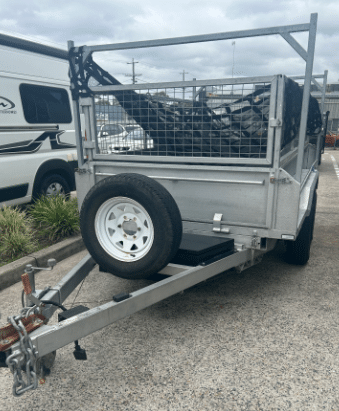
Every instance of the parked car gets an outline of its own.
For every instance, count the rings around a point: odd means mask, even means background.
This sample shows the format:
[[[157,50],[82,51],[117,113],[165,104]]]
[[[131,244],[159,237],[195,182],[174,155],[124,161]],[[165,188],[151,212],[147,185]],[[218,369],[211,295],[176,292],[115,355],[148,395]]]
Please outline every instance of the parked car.
[[[139,125],[129,125],[123,126],[119,124],[106,124],[101,126],[98,136],[98,142],[100,153],[104,154],[117,153],[128,151],[133,151],[137,150],[150,149],[154,147],[154,142]]]
[[[103,124],[100,128],[98,133],[98,137],[101,138],[106,138],[110,136],[124,136],[128,134],[128,133],[123,125],[117,124],[107,123],[109,124]]]
[[[110,154],[109,146],[115,138],[121,138],[126,137],[128,133],[122,125],[118,124],[113,124],[109,123],[101,126],[98,133],[98,144],[99,150],[101,154]]]
[[[115,139],[109,147],[110,151],[113,153],[117,153],[127,151],[132,151],[148,149],[152,149],[154,146],[154,142],[150,137],[140,126],[136,126],[129,132],[127,136],[121,138],[119,137]]]

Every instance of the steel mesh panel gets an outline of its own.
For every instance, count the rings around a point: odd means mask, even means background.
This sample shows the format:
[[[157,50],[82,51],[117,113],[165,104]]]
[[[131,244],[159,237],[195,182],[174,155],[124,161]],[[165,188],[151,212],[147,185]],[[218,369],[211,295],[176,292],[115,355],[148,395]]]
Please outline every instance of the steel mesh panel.
[[[99,154],[111,154],[162,156],[209,157],[266,158],[268,119],[270,100],[270,84],[263,83],[259,85],[247,84],[232,87],[228,85],[204,88],[197,92],[194,87],[181,88],[177,87],[133,92],[129,90],[119,91],[118,95],[104,94],[96,96],[96,116],[98,131]]]
[[[135,91],[128,88],[106,94],[96,95],[96,118],[98,130],[98,153],[132,156],[172,157],[213,158],[265,159],[267,155],[271,96],[271,83],[231,85],[226,84],[213,87],[203,87],[197,91],[195,87],[176,87]],[[296,82],[286,78],[285,86],[282,139],[282,148],[299,135],[303,89]],[[318,102],[311,96],[309,109],[308,128],[307,132],[311,135],[319,131],[321,126],[321,117]]]

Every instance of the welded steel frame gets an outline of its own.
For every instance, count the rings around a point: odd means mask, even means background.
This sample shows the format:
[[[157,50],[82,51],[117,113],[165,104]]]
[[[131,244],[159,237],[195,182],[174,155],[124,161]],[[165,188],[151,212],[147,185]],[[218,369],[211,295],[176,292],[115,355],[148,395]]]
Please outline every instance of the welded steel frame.
[[[73,90],[74,110],[74,114],[76,126],[76,134],[78,151],[79,167],[83,166],[84,162],[83,155],[83,147],[80,129],[80,114],[79,99],[82,94],[87,96],[91,93],[99,92],[98,88],[89,86],[86,82],[86,76],[82,69],[92,54],[96,52],[146,48],[204,42],[273,35],[279,34],[306,62],[303,96],[299,135],[298,154],[295,179],[301,183],[305,142],[306,137],[308,110],[311,87],[317,24],[317,14],[315,13],[310,16],[310,22],[305,24],[290,25],[238,31],[192,36],[171,38],[155,40],[99,45],[74,47],[74,42],[69,41],[68,46],[70,53],[71,77],[71,89]],[[307,49],[306,51],[290,33],[309,32]],[[100,92],[110,91],[110,86],[100,86]],[[179,82],[174,85],[180,87],[188,86],[187,82]],[[161,83],[163,88],[170,86],[165,83]],[[199,86],[198,82],[194,82],[191,86]],[[88,140],[95,141],[94,136]]]
[[[241,270],[260,261],[263,251],[245,249],[236,252],[226,257],[221,257],[213,261],[193,267],[170,264],[159,273],[169,276],[151,285],[130,293],[128,298],[120,302],[111,301],[65,320],[54,325],[45,324],[30,334],[30,338],[35,349],[36,360],[75,341],[85,337],[119,320],[135,313],[197,284],[236,266]],[[87,255],[55,286],[43,295],[43,300],[53,301],[58,304],[63,304],[65,300],[76,287],[84,280],[94,267],[95,263],[91,256]],[[58,308],[51,304],[45,304],[42,310],[42,315],[49,319]],[[20,351],[20,342],[13,345],[7,352],[8,356]],[[33,293],[35,297],[39,299],[39,291]]]
[[[120,302],[112,301],[72,317],[54,325],[44,325],[30,334],[31,341],[36,350],[36,358],[40,358],[74,341],[82,338],[136,312],[234,267],[242,269],[255,263],[267,250],[254,249],[243,247],[230,256],[223,257],[209,264],[192,267],[168,265],[164,270],[172,271],[170,277],[137,291],[130,293],[128,298]],[[76,71],[94,52],[103,51],[129,49],[211,41],[280,34],[306,62],[306,66],[297,163],[297,181],[302,181],[302,166],[306,134],[306,130],[314,52],[317,15],[312,13],[310,23],[304,24],[199,36],[183,37],[178,38],[97,46],[83,47],[81,64],[71,57],[71,64]],[[71,77],[74,105],[74,117],[80,170],[84,165],[83,150],[88,148],[89,163],[95,163],[91,152],[95,147],[96,134],[94,110],[90,93],[99,92],[98,88],[79,83],[79,78]],[[91,257],[87,256],[54,287],[49,290],[44,296],[44,300],[49,300],[61,304],[91,271],[95,264]],[[273,155],[273,164],[266,170],[276,173],[271,176],[273,180],[279,177],[281,128],[273,124],[275,131],[275,143]],[[283,106],[276,101],[282,101],[283,85],[283,76],[277,77],[277,98],[273,100],[274,110],[269,112],[274,114],[273,123],[282,116]],[[291,35],[291,33],[309,31],[308,50],[304,50]],[[80,98],[85,112],[87,139],[83,144],[81,132],[80,110],[79,103]],[[42,314],[50,318],[57,308],[49,303],[43,307]],[[278,189],[278,185],[273,184],[267,207],[273,210],[276,199],[273,191]],[[20,359],[20,344],[16,343],[9,351],[13,354],[17,351]],[[176,87],[188,87],[188,82],[175,82]],[[121,87],[112,85],[100,87],[100,92],[109,91],[109,87]],[[94,184],[95,172],[83,169],[85,173],[89,171]],[[203,86],[204,82],[192,82],[193,86]],[[305,208],[310,203],[310,199],[305,195]],[[75,51],[74,44],[69,41],[69,49]],[[313,177],[311,190],[312,192],[317,179]],[[245,79],[233,79],[233,85]],[[268,213],[269,218],[275,218],[274,213]],[[255,229],[253,236],[254,241],[258,234]],[[162,87],[166,87],[168,83],[162,83]],[[74,92],[77,86],[79,92]],[[39,299],[39,292],[35,296]]]

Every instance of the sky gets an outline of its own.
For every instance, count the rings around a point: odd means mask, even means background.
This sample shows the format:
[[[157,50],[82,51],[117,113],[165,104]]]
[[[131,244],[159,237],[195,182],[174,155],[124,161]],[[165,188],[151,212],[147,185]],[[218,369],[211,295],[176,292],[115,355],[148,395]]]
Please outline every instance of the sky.
[[[59,48],[67,48],[67,40],[73,40],[76,46],[158,39],[164,38],[205,34],[287,25],[309,23],[311,13],[318,13],[318,24],[313,74],[322,74],[328,69],[328,82],[339,82],[339,1],[321,0],[215,0],[211,1],[203,0],[64,0],[0,0],[0,33],[13,35]],[[256,76],[277,74],[296,75],[304,75],[305,61],[278,35],[261,37],[232,40],[185,45],[114,52],[97,53],[93,55],[94,59],[123,83],[131,83],[132,64],[126,64],[134,59],[138,83],[182,80],[185,70],[185,80],[199,80],[220,78]],[[306,50],[307,47],[307,33],[292,34]]]

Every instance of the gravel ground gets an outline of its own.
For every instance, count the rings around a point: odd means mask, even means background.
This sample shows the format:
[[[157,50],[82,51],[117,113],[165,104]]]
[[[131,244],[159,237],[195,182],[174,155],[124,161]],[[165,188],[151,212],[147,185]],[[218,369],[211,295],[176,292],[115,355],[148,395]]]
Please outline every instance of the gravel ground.
[[[73,346],[69,345],[59,350],[51,375],[34,391],[17,398],[12,397],[12,377],[8,369],[0,369],[0,410],[92,410],[156,411],[166,410],[339,410],[339,350],[338,346],[339,302],[339,180],[334,170],[331,154],[339,164],[339,151],[327,150],[322,160],[314,238],[310,262],[304,267],[290,266],[282,260],[282,246],[265,256],[262,263],[239,274],[231,270],[116,323],[81,340],[80,345],[87,350],[88,361],[75,361],[72,354]],[[122,291],[131,291],[151,283],[145,280],[135,282],[120,279],[94,269],[86,280],[77,297],[77,302],[93,307]],[[19,311],[21,284],[16,284],[0,293],[1,321]],[[37,275],[37,289],[52,285],[87,253],[83,252],[60,263],[53,272]],[[75,294],[66,301],[71,305]]]

